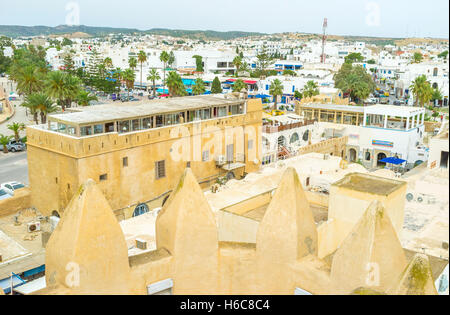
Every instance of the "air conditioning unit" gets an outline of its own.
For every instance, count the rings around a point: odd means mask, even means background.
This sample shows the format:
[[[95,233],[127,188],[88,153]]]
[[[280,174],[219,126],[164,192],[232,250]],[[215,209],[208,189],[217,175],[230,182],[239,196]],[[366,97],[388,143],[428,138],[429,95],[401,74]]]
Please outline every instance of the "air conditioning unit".
[[[226,164],[226,157],[222,155],[221,155],[217,157],[216,160],[216,164],[217,166],[221,166]]]
[[[30,222],[32,223],[28,223],[27,227],[27,231],[30,233],[38,231],[42,230],[41,229],[40,222]]]

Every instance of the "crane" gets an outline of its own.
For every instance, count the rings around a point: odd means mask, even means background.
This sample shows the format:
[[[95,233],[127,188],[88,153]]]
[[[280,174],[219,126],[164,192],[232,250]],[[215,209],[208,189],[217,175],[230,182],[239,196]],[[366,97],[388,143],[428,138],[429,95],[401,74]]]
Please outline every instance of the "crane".
[[[326,31],[328,25],[327,18],[324,18],[323,27],[322,47],[321,62],[321,63],[325,63],[326,59],[325,50],[325,46],[327,38]]]

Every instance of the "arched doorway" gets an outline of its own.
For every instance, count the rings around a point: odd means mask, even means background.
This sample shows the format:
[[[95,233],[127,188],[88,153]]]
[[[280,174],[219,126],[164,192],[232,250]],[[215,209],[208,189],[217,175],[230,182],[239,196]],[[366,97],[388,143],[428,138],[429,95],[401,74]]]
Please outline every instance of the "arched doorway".
[[[59,213],[55,210],[52,212],[52,216],[59,218],[60,218],[60,217]]]
[[[147,205],[145,204],[140,204],[138,205],[137,205],[133,213],[133,217],[136,217],[144,214],[150,211]]]
[[[298,141],[299,141],[299,137],[298,133],[295,132],[294,135],[293,133],[290,139],[290,144],[292,144]]]
[[[385,159],[387,157],[385,153],[382,152],[377,155],[377,166],[380,167],[385,167],[386,165],[386,163],[385,162],[381,162],[381,160]]]
[[[356,162],[357,154],[356,150],[352,148],[349,151],[349,161],[352,162]]]

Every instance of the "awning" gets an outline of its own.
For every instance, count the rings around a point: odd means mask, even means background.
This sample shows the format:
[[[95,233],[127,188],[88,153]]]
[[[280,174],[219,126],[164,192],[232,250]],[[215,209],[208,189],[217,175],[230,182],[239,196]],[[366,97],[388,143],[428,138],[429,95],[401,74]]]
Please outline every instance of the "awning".
[[[389,158],[385,158],[379,161],[380,162],[391,164],[398,165],[402,164],[407,161],[405,160],[393,157],[387,157]]]
[[[252,85],[257,83],[257,81],[251,80],[243,80],[244,83]],[[229,82],[234,82],[238,80],[236,79],[229,79],[225,81]]]
[[[28,295],[40,290],[46,288],[46,281],[45,276],[29,282],[18,287],[14,289],[14,291],[23,295]]]
[[[0,288],[3,289],[3,290],[5,294],[9,294],[11,291],[11,277],[10,277],[0,280]],[[21,277],[13,273],[12,280],[13,284],[13,288],[15,288],[25,283],[25,281],[20,278]]]

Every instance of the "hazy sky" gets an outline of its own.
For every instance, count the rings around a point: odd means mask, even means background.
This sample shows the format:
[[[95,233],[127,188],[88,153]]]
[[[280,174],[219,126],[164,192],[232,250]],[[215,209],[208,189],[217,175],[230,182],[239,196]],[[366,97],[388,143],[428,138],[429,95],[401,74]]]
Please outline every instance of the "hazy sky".
[[[157,28],[214,30],[223,31],[238,30],[270,33],[283,32],[297,32],[320,33],[324,16],[328,18],[329,33],[339,35],[355,35],[405,37],[419,36],[449,38],[449,0],[443,0],[281,0],[119,0],[12,0],[4,3],[0,12],[0,25],[43,25],[54,26],[77,20],[83,25],[121,27],[144,29]],[[75,2],[79,7],[79,20],[77,16]]]

